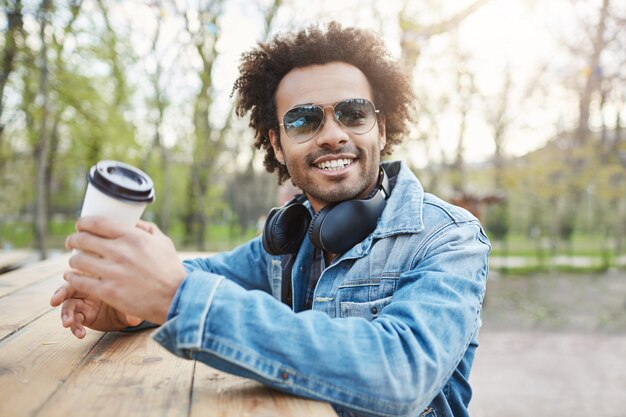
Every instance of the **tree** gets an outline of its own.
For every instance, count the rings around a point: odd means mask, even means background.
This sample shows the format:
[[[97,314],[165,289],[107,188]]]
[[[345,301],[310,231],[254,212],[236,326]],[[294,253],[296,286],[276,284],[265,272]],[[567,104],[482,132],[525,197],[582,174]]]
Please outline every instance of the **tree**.
[[[583,85],[580,92],[579,103],[579,117],[576,137],[576,141],[581,144],[587,140],[589,132],[589,125],[590,107],[592,96],[600,87],[603,74],[602,75],[601,57],[608,45],[607,32],[607,22],[609,15],[610,0],[602,0],[602,4],[599,11],[599,16],[596,26],[585,23],[587,38],[583,44],[582,49],[577,46],[570,45],[570,49],[585,59],[586,63],[583,73]]]
[[[495,172],[494,179],[494,183],[495,189],[499,192],[503,191],[503,180],[505,165],[505,151],[507,135],[507,131],[510,127],[511,122],[510,111],[510,100],[512,92],[512,76],[508,65],[504,74],[504,81],[499,94],[487,107],[485,112],[487,121],[492,129],[493,139],[495,147],[493,159]]]
[[[147,148],[142,165],[142,169],[147,171],[153,152],[158,150],[159,156],[159,166],[158,173],[161,177],[163,190],[169,190],[172,186],[170,168],[171,156],[168,147],[163,143],[162,134],[165,113],[169,105],[166,88],[168,83],[165,77],[166,70],[163,56],[159,50],[161,42],[163,19],[165,12],[161,5],[153,4],[156,16],[156,26],[152,38],[149,58],[154,62],[154,69],[148,74],[152,95],[147,101],[148,114],[152,116],[150,122],[153,126],[153,137],[151,143]],[[171,193],[165,193],[157,201],[159,205],[158,222],[162,231],[167,234],[170,228],[172,205]]]
[[[7,24],[7,28],[4,34],[4,42],[2,46],[0,68],[0,178],[2,175],[4,166],[7,157],[4,152],[4,135],[5,125],[3,119],[5,105],[4,104],[5,92],[9,78],[14,71],[16,59],[23,41],[23,21],[22,4],[21,0],[16,0],[12,2],[6,0],[2,2],[2,10],[4,11]]]
[[[40,104],[38,109],[39,115],[38,138],[34,149],[36,177],[36,202],[35,227],[38,250],[42,259],[47,258],[46,231],[48,212],[48,195],[45,176],[49,153],[50,134],[48,125],[50,117],[49,86],[49,74],[48,41],[46,37],[46,31],[50,23],[50,15],[52,7],[51,0],[43,0],[36,15],[39,22],[39,37],[41,44],[39,55],[39,83],[37,99]]]
[[[212,0],[198,10],[194,10],[195,19],[188,10],[179,12],[185,20],[185,28],[191,39],[196,52],[201,61],[201,66],[198,73],[200,84],[194,102],[193,116],[194,136],[188,198],[187,212],[185,220],[186,237],[192,239],[198,250],[204,250],[207,225],[206,203],[210,184],[209,178],[213,172],[214,165],[221,150],[221,144],[215,140],[221,138],[215,135],[213,127],[210,122],[211,107],[213,103],[212,91],[213,81],[213,66],[217,56],[217,44],[220,32],[218,24],[218,20],[223,12],[224,0]]]
[[[478,94],[474,80],[474,75],[467,66],[468,57],[460,50],[459,43],[455,41],[455,83],[458,101],[458,114],[460,118],[458,137],[455,159],[452,165],[452,172],[451,181],[454,192],[459,196],[463,197],[467,192],[465,183],[466,179],[464,155],[465,151],[465,140],[468,115],[472,107],[473,102]],[[455,34],[456,39],[459,34]]]
[[[198,250],[204,250],[208,221],[208,213],[211,207],[210,190],[212,179],[218,171],[218,159],[225,148],[224,144],[232,121],[233,109],[228,112],[226,119],[221,127],[216,127],[211,124],[210,117],[213,101],[213,67],[218,55],[217,45],[220,34],[219,20],[224,10],[224,0],[213,0],[198,10],[194,11],[195,19],[187,12],[179,12],[184,18],[186,30],[192,40],[194,49],[201,62],[201,66],[198,73],[200,85],[194,101],[193,122],[194,129],[193,150],[188,197],[187,212],[185,216],[185,224],[186,236],[191,239]],[[273,19],[282,3],[282,0],[274,0],[264,14],[265,34],[269,33]]]
[[[409,10],[410,6],[416,3],[405,1],[398,17],[398,21],[401,32],[401,47],[402,59],[409,68],[415,68],[422,48],[428,40],[434,36],[445,33],[459,26],[463,20],[482,7],[492,0],[477,0],[467,6],[463,9],[450,16],[431,24],[423,24],[417,20],[421,14],[419,12],[413,12]]]

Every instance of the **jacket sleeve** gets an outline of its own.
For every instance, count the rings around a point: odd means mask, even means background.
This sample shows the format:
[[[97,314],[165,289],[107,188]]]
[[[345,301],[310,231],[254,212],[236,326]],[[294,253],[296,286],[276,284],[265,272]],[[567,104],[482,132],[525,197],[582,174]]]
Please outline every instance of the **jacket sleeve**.
[[[316,310],[295,313],[267,293],[246,288],[215,273],[196,270],[190,273],[179,289],[169,314],[169,320],[155,335],[156,340],[176,355],[199,360],[215,368],[259,381],[274,388],[296,395],[329,402],[365,415],[380,416],[417,416],[441,390],[461,360],[471,340],[480,326],[480,311],[486,282],[489,245],[479,226],[454,224],[416,250],[412,269],[401,274],[398,287],[391,300],[373,321],[355,317],[336,319]]]
[[[188,273],[196,271],[202,271],[226,277],[241,287],[248,290],[256,289],[268,292],[271,292],[270,277],[270,271],[273,266],[278,272],[280,269],[280,264],[272,265],[272,258],[264,251],[259,237],[254,239],[228,252],[222,252],[207,258],[198,258],[183,261],[183,265]]]

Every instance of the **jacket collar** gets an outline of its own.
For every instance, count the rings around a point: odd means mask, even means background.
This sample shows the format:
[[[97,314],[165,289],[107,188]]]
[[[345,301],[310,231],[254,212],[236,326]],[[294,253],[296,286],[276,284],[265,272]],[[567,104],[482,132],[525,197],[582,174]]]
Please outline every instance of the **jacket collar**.
[[[373,233],[372,237],[377,238],[387,237],[395,234],[406,233],[417,233],[424,229],[423,220],[423,209],[424,191],[422,186],[418,179],[402,161],[393,161],[389,162],[384,162],[382,166],[385,170],[393,187],[385,208],[381,216],[377,226]]]
[[[357,244],[337,259],[358,258],[364,256],[369,252],[374,239],[378,239],[400,234],[418,233],[424,229],[422,212],[423,213],[424,190],[420,182],[403,161],[391,161],[380,164],[387,173],[390,182],[391,192],[374,232],[363,241]],[[311,259],[313,248],[311,240],[307,237],[301,246],[298,255],[299,259]],[[303,202],[313,214],[309,201]]]

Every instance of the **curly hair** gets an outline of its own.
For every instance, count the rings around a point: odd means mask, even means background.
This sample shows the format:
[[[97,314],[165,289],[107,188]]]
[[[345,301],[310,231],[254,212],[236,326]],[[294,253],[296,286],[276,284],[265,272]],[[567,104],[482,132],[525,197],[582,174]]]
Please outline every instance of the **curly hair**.
[[[369,31],[355,28],[345,28],[336,22],[330,22],[324,30],[316,26],[311,26],[298,32],[277,36],[267,43],[259,43],[257,48],[243,55],[239,69],[240,74],[233,87],[232,93],[237,92],[236,114],[241,117],[250,112],[249,126],[256,132],[254,146],[265,151],[264,166],[269,173],[278,170],[278,180],[279,184],[289,178],[289,174],[285,166],[280,164],[277,160],[269,138],[269,131],[278,126],[275,99],[275,93],[283,77],[294,68],[334,62],[345,62],[358,68],[363,72],[371,86],[375,104],[385,118],[386,133],[387,137],[386,146],[381,154],[390,154],[394,145],[401,143],[408,130],[408,125],[411,119],[414,96],[411,77],[399,61],[393,59],[381,40]]]

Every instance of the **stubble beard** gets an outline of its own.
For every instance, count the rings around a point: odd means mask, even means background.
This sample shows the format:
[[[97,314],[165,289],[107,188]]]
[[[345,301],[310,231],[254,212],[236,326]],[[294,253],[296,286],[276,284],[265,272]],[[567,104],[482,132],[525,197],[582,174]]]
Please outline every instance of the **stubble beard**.
[[[309,196],[321,201],[329,203],[334,203],[352,199],[365,197],[365,192],[369,189],[371,185],[377,181],[379,171],[380,155],[376,146],[370,150],[370,158],[363,157],[368,154],[359,148],[351,149],[352,152],[356,154],[357,158],[353,163],[358,164],[366,163],[368,166],[362,166],[362,173],[358,177],[357,182],[349,182],[345,180],[338,180],[335,186],[329,187],[325,187],[309,178],[307,174],[302,176],[299,169],[290,170],[291,178],[292,182]],[[304,170],[309,170],[311,165],[310,161],[314,160],[321,155],[316,154],[311,156],[304,161]]]

